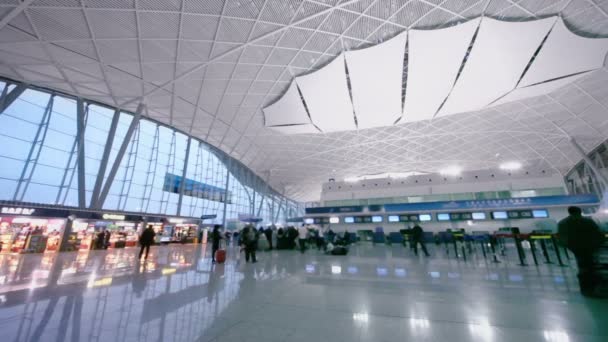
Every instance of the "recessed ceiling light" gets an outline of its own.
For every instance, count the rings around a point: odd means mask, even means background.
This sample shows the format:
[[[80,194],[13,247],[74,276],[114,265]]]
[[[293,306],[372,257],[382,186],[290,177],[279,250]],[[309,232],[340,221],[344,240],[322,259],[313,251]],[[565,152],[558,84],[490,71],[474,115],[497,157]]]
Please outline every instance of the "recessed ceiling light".
[[[440,171],[440,174],[446,176],[456,176],[460,175],[462,171],[462,167],[455,165],[454,166],[450,166],[445,168]]]
[[[505,162],[499,165],[499,167],[501,170],[505,170],[510,171],[517,170],[522,168],[522,163],[521,163],[517,161],[508,161],[510,162]]]

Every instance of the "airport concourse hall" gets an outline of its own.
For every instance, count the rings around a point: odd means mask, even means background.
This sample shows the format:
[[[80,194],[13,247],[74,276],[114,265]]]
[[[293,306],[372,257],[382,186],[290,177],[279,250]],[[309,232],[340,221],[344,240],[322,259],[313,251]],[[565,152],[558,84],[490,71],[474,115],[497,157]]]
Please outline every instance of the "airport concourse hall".
[[[4,342],[120,341],[275,342],[308,341],[381,342],[608,342],[608,0],[0,0],[0,339]]]

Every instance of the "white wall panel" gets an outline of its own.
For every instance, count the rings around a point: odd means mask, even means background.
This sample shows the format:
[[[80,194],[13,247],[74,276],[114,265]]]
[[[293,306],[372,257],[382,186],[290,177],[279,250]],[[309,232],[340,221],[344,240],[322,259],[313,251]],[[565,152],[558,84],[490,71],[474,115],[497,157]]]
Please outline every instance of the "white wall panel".
[[[357,128],[355,124],[352,104],[347,86],[344,55],[340,55],[327,65],[321,69],[313,73],[303,76],[297,77],[296,81],[301,91],[308,108],[313,123],[325,133],[330,132],[348,130],[353,130]]]
[[[552,81],[529,86],[525,87],[518,88],[514,90],[505,96],[491,105],[498,105],[514,101],[537,96],[548,94],[562,87],[575,81],[580,78],[585,77],[592,72],[585,72],[576,75],[562,78]]]
[[[270,126],[292,124],[305,124],[310,123],[310,118],[309,118],[297,89],[296,82],[292,82],[284,95],[277,101],[264,109],[265,121],[266,126]]]
[[[475,31],[479,23],[479,19],[474,19],[463,24],[439,30],[410,30],[409,35],[408,72],[406,94],[403,113],[405,122],[431,119],[452,88],[465,54]]]
[[[407,37],[407,32],[404,32],[386,42],[366,49],[346,52],[345,56],[348,68],[353,98],[353,104],[359,129],[391,125],[401,116],[402,106],[401,96],[402,92],[402,78]]]
[[[319,133],[319,131],[311,124],[302,124],[298,125],[275,126],[267,127],[283,134],[296,134],[315,133]]]
[[[477,37],[463,70],[445,104],[440,111],[439,116],[477,110],[481,109],[515,88],[519,79],[530,60],[556,19],[555,17],[526,22],[503,22],[487,17],[483,17]]]
[[[571,32],[565,25],[562,19],[558,18],[556,23],[541,50],[533,63],[520,83],[521,87],[560,77],[603,67],[605,57],[608,50],[608,39],[592,39],[579,36]]]

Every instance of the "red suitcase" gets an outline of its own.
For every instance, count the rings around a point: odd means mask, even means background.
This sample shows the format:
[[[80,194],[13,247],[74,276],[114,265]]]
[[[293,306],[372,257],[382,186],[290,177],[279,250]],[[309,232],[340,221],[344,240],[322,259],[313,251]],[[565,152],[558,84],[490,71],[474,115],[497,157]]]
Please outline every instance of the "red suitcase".
[[[216,252],[215,257],[215,261],[218,263],[224,263],[226,259],[226,250],[224,249],[218,249]]]

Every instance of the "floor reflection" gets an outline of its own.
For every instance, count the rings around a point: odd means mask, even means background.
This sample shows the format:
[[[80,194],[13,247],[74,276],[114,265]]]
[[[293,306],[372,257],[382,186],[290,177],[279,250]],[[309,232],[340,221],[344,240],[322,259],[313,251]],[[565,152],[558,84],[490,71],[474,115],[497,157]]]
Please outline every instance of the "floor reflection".
[[[212,265],[206,245],[178,245],[152,248],[148,261],[138,261],[136,248],[115,250],[35,255],[0,255],[0,330],[7,341],[134,341],[311,340],[363,340],[375,341],[414,337],[430,340],[501,340],[541,340],[554,341],[601,340],[608,334],[608,321],[600,316],[607,308],[594,302],[587,302],[578,295],[575,269],[549,266],[523,268],[514,263],[492,264],[482,260],[458,261],[438,255],[431,260],[410,256],[404,249],[364,246],[356,247],[348,257],[334,257],[311,251],[303,255],[292,251],[261,252],[258,264],[246,264],[238,249],[228,249],[228,263]],[[251,333],[251,326],[268,325],[267,331]],[[316,331],[300,325],[300,321],[319,327]]]

